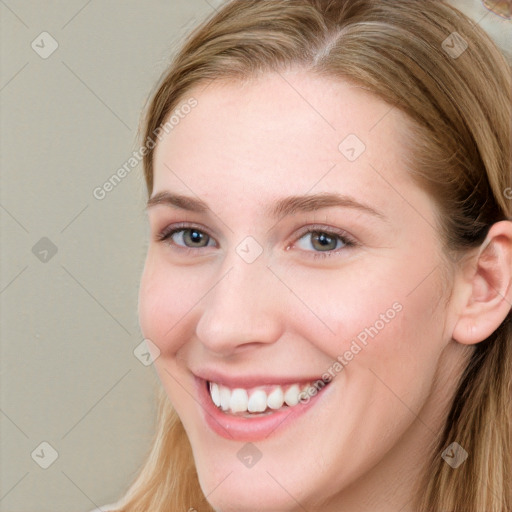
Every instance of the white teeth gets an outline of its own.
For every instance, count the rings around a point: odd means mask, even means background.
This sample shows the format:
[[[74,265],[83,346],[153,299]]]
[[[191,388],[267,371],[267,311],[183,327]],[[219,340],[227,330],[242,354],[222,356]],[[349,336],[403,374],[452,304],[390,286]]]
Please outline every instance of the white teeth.
[[[210,392],[212,400],[217,407],[221,406],[221,401],[219,387],[216,383],[210,383]]]
[[[248,392],[244,389],[238,388],[233,390],[231,394],[230,404],[230,408],[232,412],[237,413],[235,412],[240,412],[247,411],[248,401]]]
[[[297,405],[299,401],[299,397],[298,397],[300,390],[299,386],[297,385],[293,385],[288,389],[284,395],[284,399],[285,403],[289,406],[293,406]]]
[[[247,410],[250,412],[264,412],[267,407],[267,397],[266,393],[262,390],[255,390],[252,394],[248,402]]]
[[[227,388],[223,386],[219,386],[220,390],[220,396],[221,406],[222,410],[227,411],[230,407],[231,391]]]
[[[269,408],[274,410],[278,409],[282,407],[284,403],[284,396],[283,391],[281,387],[278,387],[272,391],[268,396],[267,400],[267,404]]]
[[[262,413],[268,410],[278,410],[284,406],[293,407],[299,403],[302,396],[307,394],[310,383],[300,387],[298,383],[288,386],[285,392],[281,386],[275,386],[268,395],[263,389],[255,389],[250,394],[246,389],[238,388],[232,390],[225,386],[210,382],[209,387],[211,399],[216,406],[221,408],[224,412],[239,413],[247,412],[252,413]]]

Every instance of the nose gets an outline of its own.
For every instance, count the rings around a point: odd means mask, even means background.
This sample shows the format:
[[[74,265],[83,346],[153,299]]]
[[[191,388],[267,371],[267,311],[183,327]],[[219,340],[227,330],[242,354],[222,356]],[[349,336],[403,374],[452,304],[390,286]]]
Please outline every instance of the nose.
[[[224,261],[224,275],[213,287],[201,302],[202,308],[201,315],[196,327],[196,334],[199,340],[211,351],[224,356],[228,356],[246,349],[276,342],[282,334],[284,321],[284,307],[283,287],[267,267],[263,257],[249,265],[235,254],[229,261]]]

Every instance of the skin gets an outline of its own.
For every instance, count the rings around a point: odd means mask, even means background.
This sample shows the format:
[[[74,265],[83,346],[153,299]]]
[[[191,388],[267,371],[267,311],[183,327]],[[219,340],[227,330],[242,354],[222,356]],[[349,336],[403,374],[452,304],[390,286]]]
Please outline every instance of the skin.
[[[408,125],[404,116],[360,88],[292,70],[283,75],[268,74],[247,83],[216,82],[190,92],[199,103],[156,147],[153,195],[166,190],[205,200],[210,209],[200,214],[162,204],[148,208],[151,237],[140,288],[139,311],[141,330],[161,351],[154,364],[163,385],[189,436],[203,492],[217,511],[393,511],[412,512],[412,489],[430,455],[430,443],[441,428],[458,378],[473,347],[497,328],[510,309],[510,291],[512,223],[501,222],[491,230],[487,272],[479,272],[479,251],[472,252],[459,271],[447,272],[432,199],[412,181],[402,162],[401,135]],[[364,329],[370,327],[397,302],[403,308],[335,377],[312,410],[255,444],[263,456],[251,470],[242,465],[236,454],[246,443],[222,438],[208,428],[196,398],[193,373],[206,366],[228,375],[321,376]],[[342,192],[380,212],[385,220],[354,208],[329,207],[275,219],[264,212],[284,196]],[[322,247],[301,230],[307,226],[328,231],[344,230],[358,244],[350,248],[338,243],[329,258],[313,259]],[[182,221],[210,236],[208,245],[198,248],[178,234],[166,241],[156,240],[159,232]],[[352,163],[337,148],[348,134],[357,134],[367,149]],[[250,265],[237,254],[236,247],[248,236],[253,236],[264,252]]]

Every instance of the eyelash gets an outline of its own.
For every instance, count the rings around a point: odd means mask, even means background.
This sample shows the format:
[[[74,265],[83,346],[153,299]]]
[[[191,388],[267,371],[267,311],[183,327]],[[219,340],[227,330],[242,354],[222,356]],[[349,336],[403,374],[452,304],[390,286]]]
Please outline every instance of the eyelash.
[[[296,240],[299,240],[309,233],[320,233],[336,239],[343,243],[343,247],[334,250],[324,251],[303,251],[313,253],[312,257],[315,259],[323,259],[337,255],[341,249],[345,249],[355,247],[359,245],[356,241],[343,231],[338,232],[330,228],[325,228],[322,226],[310,226],[301,231]],[[157,242],[164,242],[177,248],[185,254],[189,254],[202,248],[195,248],[180,246],[170,241],[173,235],[182,231],[191,230],[196,230],[212,239],[209,234],[198,226],[185,223],[180,223],[166,228],[156,235]]]

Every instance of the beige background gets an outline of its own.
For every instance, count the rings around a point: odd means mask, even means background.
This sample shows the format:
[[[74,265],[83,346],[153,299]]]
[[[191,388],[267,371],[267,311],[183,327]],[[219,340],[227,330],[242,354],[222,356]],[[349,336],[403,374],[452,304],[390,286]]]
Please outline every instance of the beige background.
[[[1,512],[83,512],[118,499],[137,470],[148,447],[153,425],[155,373],[152,366],[145,367],[132,353],[142,340],[137,319],[137,288],[144,261],[146,232],[144,208],[145,192],[139,165],[102,200],[95,199],[92,192],[120,168],[137,148],[137,130],[141,108],[186,30],[220,4],[212,0],[154,0],[146,2],[113,0],[23,1],[8,0],[0,2],[2,40],[0,89],[2,182],[0,198],[1,236],[0,298],[1,302],[0,505]],[[55,463],[43,470],[30,455],[44,441],[59,453]],[[58,49],[45,60],[31,48],[32,40],[41,53],[52,48],[49,36],[37,37],[45,30],[58,42]],[[44,445],[33,454],[38,462],[51,461],[51,450]],[[38,242],[45,236],[58,250],[53,256],[48,242]]]
[[[154,389],[157,384],[153,366],[144,366],[133,352],[142,340],[137,319],[137,287],[144,260],[147,231],[143,212],[145,192],[139,165],[100,201],[92,193],[120,168],[137,148],[136,135],[140,112],[149,94],[186,31],[220,4],[220,0],[106,0],[30,1],[0,0],[2,42],[0,87],[2,180],[0,204],[2,246],[0,273],[1,366],[0,425],[1,439],[0,512],[83,512],[118,499],[135,474],[149,445],[154,419]],[[472,15],[487,29],[493,21],[503,42],[511,24],[492,19],[476,0]],[[53,448],[59,455],[47,469],[40,467],[52,461]],[[472,1],[453,0],[466,8]],[[55,43],[59,47],[48,56]]]

